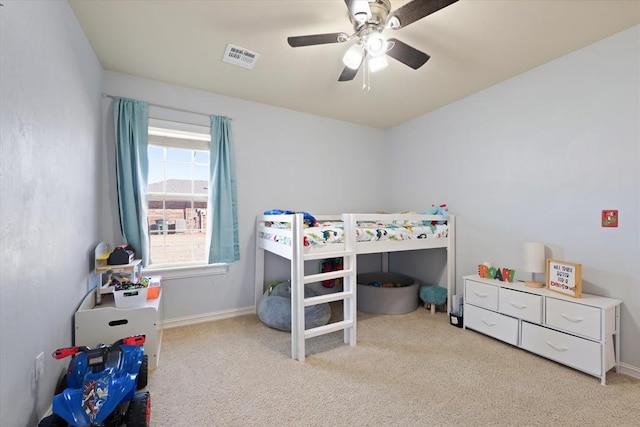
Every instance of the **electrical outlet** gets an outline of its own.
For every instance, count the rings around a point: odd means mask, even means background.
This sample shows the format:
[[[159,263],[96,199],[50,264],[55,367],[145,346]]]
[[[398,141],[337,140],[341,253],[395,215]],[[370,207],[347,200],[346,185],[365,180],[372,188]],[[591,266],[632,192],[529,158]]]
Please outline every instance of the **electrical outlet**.
[[[36,356],[35,361],[35,368],[34,383],[38,383],[43,374],[44,368],[44,353],[42,352]]]

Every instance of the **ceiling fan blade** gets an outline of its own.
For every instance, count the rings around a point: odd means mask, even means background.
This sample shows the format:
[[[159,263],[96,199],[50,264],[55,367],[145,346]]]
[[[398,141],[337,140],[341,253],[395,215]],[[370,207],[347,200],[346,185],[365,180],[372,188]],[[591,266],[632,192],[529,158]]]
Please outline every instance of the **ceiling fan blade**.
[[[393,47],[387,52],[387,55],[410,67],[414,69],[418,69],[428,61],[430,57],[429,55],[406,44],[394,38],[388,40],[394,43]]]
[[[359,70],[359,68],[357,69],[353,69],[349,67],[345,67],[339,77],[338,81],[350,81],[354,79],[357,74]]]
[[[287,37],[288,44],[292,47],[298,47],[314,45],[336,43],[343,42],[347,40],[349,36],[346,33],[341,32],[337,33],[319,34],[313,35],[301,36]]]
[[[414,0],[393,11],[387,20],[389,23],[394,17],[399,21],[399,25],[392,25],[392,28],[397,29],[402,28],[458,1],[459,0]]]

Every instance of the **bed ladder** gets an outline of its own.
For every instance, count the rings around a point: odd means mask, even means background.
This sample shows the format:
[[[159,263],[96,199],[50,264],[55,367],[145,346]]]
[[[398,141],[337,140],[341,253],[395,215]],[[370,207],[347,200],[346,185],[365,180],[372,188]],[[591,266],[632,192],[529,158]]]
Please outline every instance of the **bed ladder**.
[[[292,322],[291,326],[292,358],[299,361],[304,362],[306,354],[306,339],[342,330],[344,331],[344,343],[352,346],[356,346],[356,314],[357,310],[356,299],[357,281],[356,276],[355,221],[349,214],[344,214],[342,219],[344,224],[344,247],[338,251],[304,255],[304,244],[296,245],[298,251],[291,263],[291,288]],[[335,301],[343,301],[343,320],[305,330],[305,307]],[[304,261],[343,257],[343,270],[306,275]],[[314,283],[338,278],[342,278],[343,291],[305,298],[304,289],[307,284]],[[304,238],[303,229],[303,214],[297,214],[292,238],[300,242]],[[297,282],[298,286],[294,286]]]

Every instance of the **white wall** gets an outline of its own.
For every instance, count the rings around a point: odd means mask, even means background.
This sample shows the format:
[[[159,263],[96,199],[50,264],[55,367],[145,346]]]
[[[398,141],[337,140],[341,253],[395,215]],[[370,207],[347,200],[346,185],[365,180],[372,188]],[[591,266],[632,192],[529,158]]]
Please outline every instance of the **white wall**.
[[[4,1],[0,10],[0,150],[0,394],[0,426],[34,426],[50,405],[55,384],[66,363],[51,358],[52,350],[72,344],[72,316],[78,304],[87,291],[91,252],[98,239],[99,197],[100,88],[102,81],[102,69],[67,3],[44,1]],[[44,375],[37,386],[31,386],[35,356],[42,352],[44,359]]]
[[[105,72],[104,89],[107,94],[132,98],[179,109],[231,117],[237,170],[238,212],[241,260],[230,265],[228,274],[163,281],[164,316],[167,322],[192,320],[198,317],[212,316],[240,309],[254,309],[255,216],[264,211],[275,208],[307,211],[316,214],[328,214],[349,211],[376,211],[382,203],[380,195],[388,193],[380,186],[387,185],[380,175],[383,159],[376,155],[382,148],[383,132],[379,130],[190,89],[111,72]],[[209,117],[168,110],[150,106],[150,116],[208,125]],[[268,255],[267,277],[289,277],[289,262]],[[111,99],[105,97],[103,114],[108,125],[105,138],[106,153],[113,153],[113,139],[109,134],[112,128]],[[104,181],[110,187],[104,190],[111,193],[115,187],[113,168],[111,159]],[[103,211],[112,211],[117,219],[117,205],[112,199]],[[113,231],[110,239],[122,239],[118,232]],[[104,227],[113,229],[118,223],[114,221]]]
[[[393,179],[395,186],[409,191],[392,193],[395,208],[418,207],[423,201],[446,202],[457,216],[457,286],[461,293],[462,275],[475,273],[477,264],[484,261],[518,270],[522,267],[523,242],[542,241],[552,250],[551,257],[583,264],[583,291],[622,299],[622,362],[640,370],[640,174],[640,26],[631,29],[561,58],[389,131],[385,142],[398,149],[387,152],[412,152],[412,156],[396,155],[393,169],[406,171]],[[619,209],[620,224],[619,228],[600,228],[602,209]]]

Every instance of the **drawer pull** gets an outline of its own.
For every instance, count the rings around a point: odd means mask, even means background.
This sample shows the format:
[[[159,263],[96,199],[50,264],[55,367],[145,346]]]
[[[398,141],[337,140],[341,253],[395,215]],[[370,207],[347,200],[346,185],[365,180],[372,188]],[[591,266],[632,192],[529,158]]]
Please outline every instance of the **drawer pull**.
[[[474,294],[479,297],[482,298],[484,298],[488,296],[488,294],[485,294],[479,293],[476,291],[474,291]]]
[[[560,313],[562,317],[571,322],[576,323],[582,322],[584,320],[581,318],[572,318],[562,313]]]
[[[552,343],[548,341],[546,343],[555,350],[558,351],[567,351],[568,349],[567,347],[563,347],[557,346]]]
[[[521,309],[526,309],[527,307],[527,305],[519,305],[513,302],[510,302],[510,303],[514,308]]]
[[[486,325],[492,327],[496,326],[496,323],[490,322],[483,319],[480,320]]]

